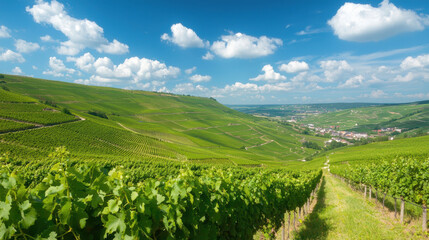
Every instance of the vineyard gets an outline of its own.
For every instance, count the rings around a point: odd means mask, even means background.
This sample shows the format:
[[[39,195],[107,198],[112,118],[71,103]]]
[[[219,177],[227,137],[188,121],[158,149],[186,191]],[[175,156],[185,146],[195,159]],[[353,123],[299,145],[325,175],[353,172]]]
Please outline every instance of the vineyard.
[[[41,181],[34,181],[28,186],[19,174],[9,170],[12,166],[5,164],[0,174],[1,235],[0,239],[35,237],[46,239],[64,238],[69,239],[81,239],[89,234],[95,238],[138,239],[250,239],[257,231],[263,229],[269,237],[273,229],[279,229],[283,222],[285,212],[304,205],[321,178],[321,171],[295,173],[283,170],[251,170],[236,168],[201,168],[194,170],[190,167],[182,166],[178,174],[170,174],[163,175],[161,171],[151,172],[142,167],[137,170],[143,175],[149,173],[151,176],[143,181],[129,180],[128,168],[114,168],[108,169],[86,164],[72,166],[66,159],[66,149],[60,148],[52,155],[57,161]]]
[[[114,159],[118,157],[151,160],[169,160],[219,164],[259,166],[266,165],[285,165],[289,162],[304,158],[314,153],[314,149],[301,147],[302,136],[289,125],[254,117],[229,109],[212,99],[188,96],[87,86],[16,76],[4,75],[1,84],[11,91],[1,90],[0,109],[0,130],[1,152],[9,152],[14,158],[31,159],[46,158],[55,147],[64,146],[72,152],[71,158],[96,160],[101,158]],[[323,142],[322,138],[317,138],[313,140]]]

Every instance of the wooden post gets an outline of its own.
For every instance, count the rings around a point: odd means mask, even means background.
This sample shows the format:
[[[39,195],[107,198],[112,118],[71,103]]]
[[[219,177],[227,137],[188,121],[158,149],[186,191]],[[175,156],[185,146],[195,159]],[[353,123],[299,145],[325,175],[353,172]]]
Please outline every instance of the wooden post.
[[[307,201],[307,204],[308,214],[310,214],[310,197]]]
[[[375,189],[376,200],[378,200],[378,192],[376,188]]]
[[[364,185],[364,197],[366,200],[367,192],[367,187],[368,186]]]
[[[286,236],[285,231],[285,223],[283,220],[282,227],[282,238],[280,239],[285,240],[285,234]]]
[[[397,218],[397,199],[398,198],[394,197],[394,204],[395,214],[395,218]]]
[[[369,190],[369,200],[371,200],[372,196],[372,189],[370,185]]]
[[[400,216],[400,220],[401,224],[404,223],[404,214],[405,202],[402,196],[401,197],[401,203]]]
[[[427,208],[425,204],[423,204],[422,208],[423,206],[422,221],[422,229],[424,233],[427,231]]]
[[[383,209],[385,207],[385,203],[386,193],[384,193],[383,202]]]
[[[290,217],[290,212],[288,212],[288,232],[287,239],[289,239],[290,227],[291,220],[290,219],[291,215]]]
[[[294,211],[294,217],[293,222],[295,232],[296,230],[296,212],[294,209],[293,213]]]
[[[302,215],[301,217],[301,208],[298,208],[298,219],[301,219]]]

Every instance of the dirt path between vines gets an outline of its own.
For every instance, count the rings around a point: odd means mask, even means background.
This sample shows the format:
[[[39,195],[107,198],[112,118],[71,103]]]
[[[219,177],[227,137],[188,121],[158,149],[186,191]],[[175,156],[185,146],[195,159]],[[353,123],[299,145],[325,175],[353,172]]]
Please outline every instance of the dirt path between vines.
[[[348,185],[329,175],[325,173],[325,183],[323,187],[319,192],[318,202],[314,209],[312,214],[307,217],[302,226],[294,236],[294,239],[396,239],[415,239],[414,236],[408,236],[404,227],[398,223],[393,223],[389,217],[382,214],[373,203],[365,200],[362,195],[352,190]]]

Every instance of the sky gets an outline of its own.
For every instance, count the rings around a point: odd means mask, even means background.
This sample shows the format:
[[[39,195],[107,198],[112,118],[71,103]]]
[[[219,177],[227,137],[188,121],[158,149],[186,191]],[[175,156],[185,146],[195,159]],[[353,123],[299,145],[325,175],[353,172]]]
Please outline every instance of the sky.
[[[393,103],[429,100],[429,0],[387,0],[381,1],[359,0],[348,2],[335,0],[331,1],[308,0],[294,1],[239,0],[235,1],[222,0],[148,1],[76,0],[16,0],[0,2],[0,72],[89,85],[174,93],[215,98],[223,104],[285,104],[341,102],[380,102]]]

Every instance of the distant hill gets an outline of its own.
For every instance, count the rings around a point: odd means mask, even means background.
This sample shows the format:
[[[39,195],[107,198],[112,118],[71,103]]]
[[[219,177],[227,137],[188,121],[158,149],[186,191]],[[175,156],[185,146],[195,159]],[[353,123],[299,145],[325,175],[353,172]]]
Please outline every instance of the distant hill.
[[[281,117],[290,118],[293,116],[298,117],[307,115],[307,113],[324,113],[348,109],[375,106],[381,106],[386,104],[374,103],[322,103],[318,104],[278,104],[256,105],[226,105],[229,107],[236,110],[249,114],[270,117],[275,117],[279,116]]]
[[[73,158],[86,159],[132,158],[137,159],[149,159],[242,165],[281,164],[285,161],[302,159],[314,153],[313,149],[302,148],[302,141],[305,136],[299,134],[289,125],[254,117],[225,107],[214,99],[161,93],[90,86],[18,76],[5,75],[0,84],[0,142],[0,152],[9,152],[15,158],[36,158],[46,157],[55,147],[64,146],[71,152]],[[314,138],[311,140],[322,142],[323,139]]]
[[[307,124],[311,123],[320,127],[338,126],[342,130],[347,130],[359,132],[370,132],[377,129],[392,127],[396,127],[410,132],[408,134],[415,134],[419,132],[425,132],[429,131],[429,101],[418,102],[399,104],[390,104],[379,106],[359,108],[350,109],[317,115],[313,115],[301,120],[300,123]]]

